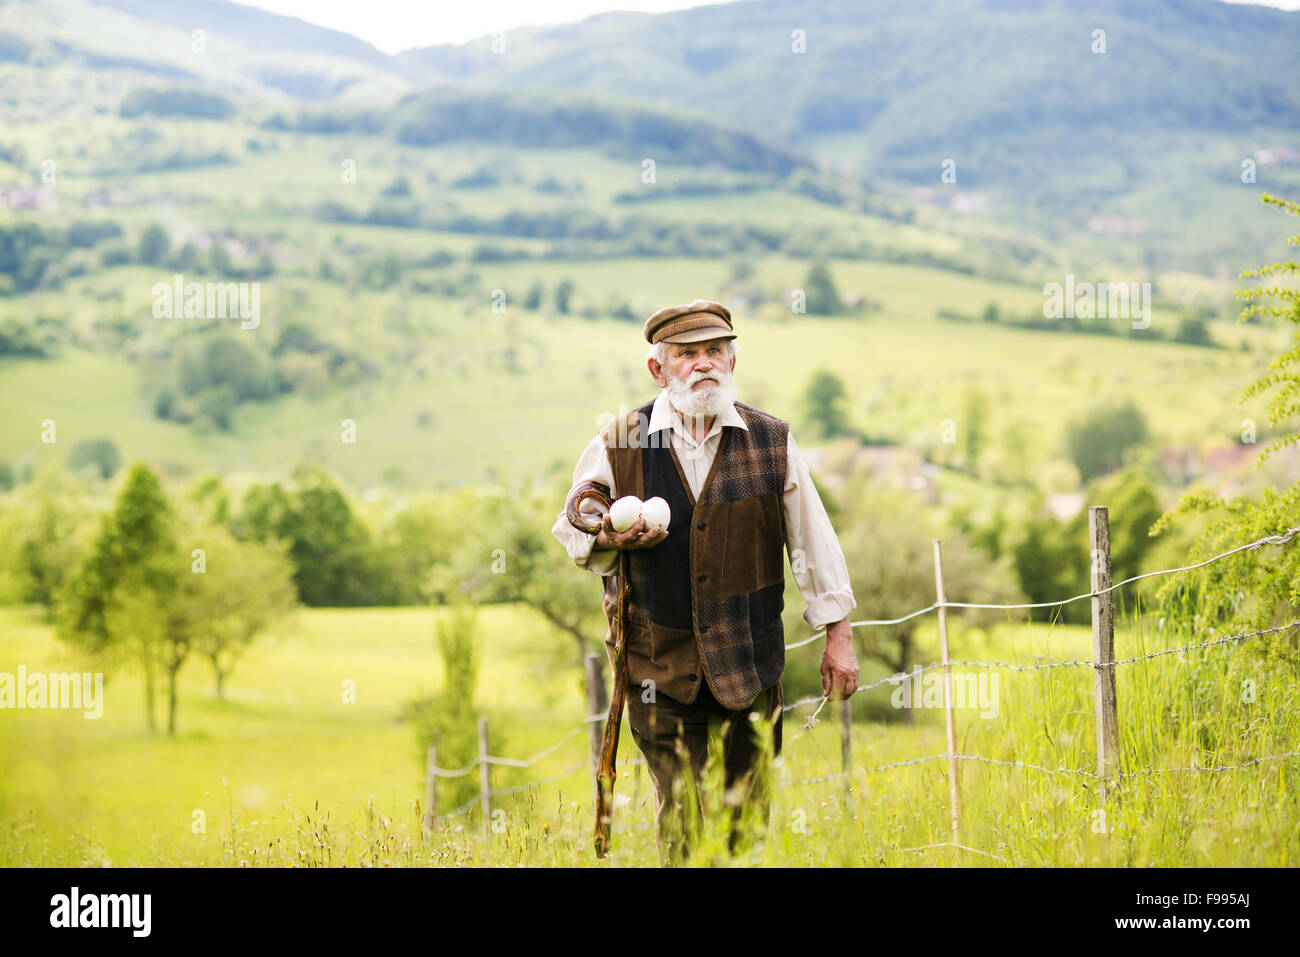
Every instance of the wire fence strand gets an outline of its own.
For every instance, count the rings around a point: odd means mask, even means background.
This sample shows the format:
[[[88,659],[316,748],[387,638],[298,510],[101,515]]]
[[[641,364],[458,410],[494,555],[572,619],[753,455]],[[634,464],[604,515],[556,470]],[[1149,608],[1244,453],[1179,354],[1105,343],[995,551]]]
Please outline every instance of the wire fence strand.
[[[1006,609],[1055,607],[1104,594],[1141,579],[1193,570],[1238,553],[1259,548],[1266,544],[1281,545],[1291,541],[1300,530],[1299,526],[1277,535],[1266,536],[1193,564],[1136,575],[1102,589],[1051,602],[1004,604],[940,601],[898,618],[852,621],[851,627],[899,624],[939,608]],[[1069,667],[1109,668],[1266,635],[1283,633],[1300,626],[1300,618],[1277,626],[1244,632],[1100,663],[1084,659],[1065,659],[1028,665],[972,660],[951,660],[947,666],[1012,670],[1021,673]],[[781,782],[782,786],[810,785],[950,759],[1037,771],[1051,776],[1070,775],[1099,782],[1107,779],[1084,769],[1062,767],[1052,768],[1024,761],[944,752],[826,775]],[[427,772],[437,777],[453,778],[466,776],[482,763],[526,769],[553,755],[592,723],[604,721],[605,714],[589,715],[552,744],[525,760],[491,755],[477,757],[463,768],[449,769],[430,767]],[[1118,779],[1145,777],[1160,774],[1245,770],[1267,762],[1300,757],[1300,750],[1261,756],[1240,764],[1164,767],[1115,772]],[[547,778],[488,791],[488,799],[556,782],[589,765],[591,761],[584,759]],[[896,685],[945,665],[936,661],[856,687],[855,692],[867,691],[887,685]],[[816,703],[817,708],[806,720],[810,730],[828,699],[828,695],[805,697],[782,707],[783,713]],[[942,847],[952,847],[1004,861],[1002,857],[954,842],[944,842],[896,850],[901,854]],[[464,805],[436,817],[446,819],[467,813],[484,798],[478,794]],[[784,646],[789,651],[809,644],[826,634],[824,629],[810,637]],[[632,759],[624,766],[643,765],[644,760]]]
[[[1288,543],[1300,531],[1300,527],[1293,527],[1283,533],[1267,536],[1223,552],[1197,563],[1139,574],[1113,584],[1104,589],[1086,592],[1072,597],[1056,601],[1006,604],[993,603],[937,602],[898,618],[888,619],[861,620],[850,623],[851,627],[866,627],[898,624],[940,608],[996,609],[1001,610],[1058,607],[1084,599],[1106,594],[1120,587],[1145,578],[1178,573],[1200,568],[1242,551],[1257,549],[1265,544],[1280,545]],[[827,634],[824,629],[808,638],[785,646],[788,651],[806,645]]]

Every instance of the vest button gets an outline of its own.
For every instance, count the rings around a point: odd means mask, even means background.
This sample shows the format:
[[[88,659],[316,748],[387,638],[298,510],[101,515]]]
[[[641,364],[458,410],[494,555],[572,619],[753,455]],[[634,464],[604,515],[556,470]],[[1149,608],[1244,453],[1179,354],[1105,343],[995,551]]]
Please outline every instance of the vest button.
[[[702,521],[697,523],[697,529],[702,531],[706,529],[707,523]]]
[[[697,576],[697,582],[703,583],[703,582],[707,581],[708,577],[708,573],[702,573]]]
[[[689,681],[693,681],[697,680],[698,676],[694,672],[687,675]]]

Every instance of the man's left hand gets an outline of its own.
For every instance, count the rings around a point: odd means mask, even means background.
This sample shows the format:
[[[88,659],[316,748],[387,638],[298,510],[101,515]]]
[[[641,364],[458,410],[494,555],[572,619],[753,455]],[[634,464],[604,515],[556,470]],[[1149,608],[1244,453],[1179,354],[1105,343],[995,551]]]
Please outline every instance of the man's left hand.
[[[827,643],[821,663],[821,675],[823,683],[823,694],[836,700],[845,700],[856,691],[859,677],[859,667],[852,643],[852,631],[849,622],[846,618],[827,626]]]

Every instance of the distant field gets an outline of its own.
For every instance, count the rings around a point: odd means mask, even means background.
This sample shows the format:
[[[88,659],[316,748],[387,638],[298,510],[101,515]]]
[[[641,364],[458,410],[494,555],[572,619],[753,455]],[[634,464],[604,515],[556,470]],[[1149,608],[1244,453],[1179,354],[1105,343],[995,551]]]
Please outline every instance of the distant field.
[[[142,394],[147,375],[117,352],[71,352],[52,360],[0,360],[7,415],[0,417],[0,457],[16,463],[62,459],[79,437],[111,437],[127,459],[142,457],[180,471],[286,473],[301,456],[315,456],[361,487],[386,482],[418,488],[538,474],[557,463],[569,470],[601,413],[645,401],[658,391],[645,370],[641,324],[532,313],[508,303],[505,315],[491,312],[490,304],[366,291],[353,296],[339,284],[279,276],[263,284],[263,327],[241,334],[274,336],[277,325],[290,318],[315,324],[381,365],[379,379],[320,397],[296,395],[239,409],[232,432],[198,435],[191,428],[155,419]],[[1210,434],[1232,441],[1247,416],[1264,425],[1264,404],[1237,405],[1237,397],[1281,346],[1282,333],[1215,323],[1214,335],[1233,343],[1245,335],[1260,351],[1219,350],[946,322],[934,318],[939,308],[977,314],[988,301],[1020,316],[1041,305],[1041,291],[918,266],[840,261],[833,266],[841,290],[856,290],[883,307],[858,319],[827,319],[776,312],[737,312],[739,397],[794,422],[800,436],[798,398],[814,369],[827,368],[845,380],[853,422],[868,431],[907,443],[933,443],[943,420],[962,415],[965,390],[975,385],[989,393],[992,440],[1011,442],[1040,464],[1059,457],[1064,422],[1095,401],[1131,396],[1142,409],[1160,442],[1195,442]],[[564,276],[598,299],[616,291],[646,315],[665,303],[688,301],[719,286],[727,273],[720,260],[635,260],[504,263],[481,267],[483,281],[520,294],[539,278],[550,288]],[[67,290],[0,304],[0,314],[63,314],[79,325],[121,314],[149,325],[153,272],[133,267],[73,281]],[[755,264],[766,283],[801,284],[806,264],[771,256]],[[40,444],[41,422],[49,417],[58,423],[58,445]],[[347,417],[358,422],[358,444],[340,443],[340,423]],[[503,349],[513,339],[518,372],[507,371]]]

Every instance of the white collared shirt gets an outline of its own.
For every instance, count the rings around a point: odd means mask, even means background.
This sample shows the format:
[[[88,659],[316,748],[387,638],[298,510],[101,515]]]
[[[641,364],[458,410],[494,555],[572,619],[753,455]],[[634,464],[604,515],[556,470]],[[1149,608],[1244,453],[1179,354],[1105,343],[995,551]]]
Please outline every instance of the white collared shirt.
[[[787,477],[783,497],[788,552],[795,581],[807,606],[802,616],[811,628],[818,629],[847,617],[856,606],[845,558],[822,502],[813,485],[806,463],[791,434],[787,437]],[[692,496],[697,500],[716,456],[724,426],[748,428],[731,402],[716,416],[706,437],[698,443],[692,438],[680,414],[671,405],[665,388],[654,401],[647,428],[649,433],[670,427],[669,439],[689,483]],[[617,565],[618,550],[593,547],[596,536],[576,530],[562,510],[551,532],[565,547],[571,559],[579,566],[602,576],[612,573]],[[610,488],[612,498],[619,498],[602,437],[597,433],[584,450],[574,471],[570,492],[583,482],[598,482]],[[589,498],[583,502],[582,512],[596,521],[608,510]],[[802,550],[802,562],[793,559]]]

